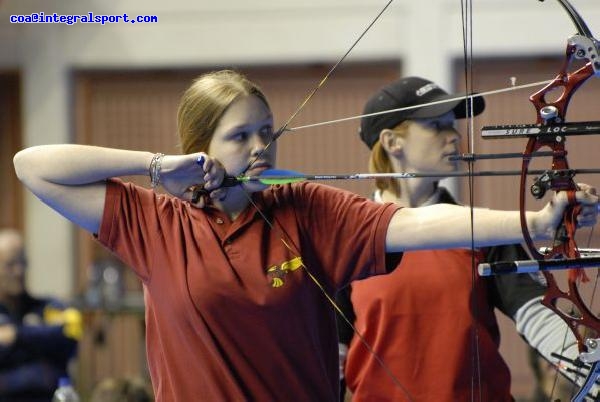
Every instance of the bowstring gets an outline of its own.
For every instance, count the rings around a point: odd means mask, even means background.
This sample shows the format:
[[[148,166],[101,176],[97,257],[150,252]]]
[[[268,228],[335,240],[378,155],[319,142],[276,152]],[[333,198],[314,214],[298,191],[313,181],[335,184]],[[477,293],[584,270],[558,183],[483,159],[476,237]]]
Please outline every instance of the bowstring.
[[[275,132],[269,142],[257,154],[240,174],[244,175],[272,144],[275,141],[285,132],[295,117],[299,114],[332,74],[347,57],[354,48],[383,14],[394,0],[388,0],[388,1],[366,28],[352,44],[350,48],[344,54],[327,73],[314,89],[310,91],[306,97],[287,120],[282,127]],[[308,276],[312,280],[335,310],[352,329],[377,363],[385,372],[395,385],[399,387],[406,397],[409,402],[413,402],[413,399],[408,391],[402,384],[383,360],[375,351],[365,338],[356,328],[348,318],[316,277],[302,261],[301,265]],[[275,230],[274,224],[269,219],[262,211],[254,201],[242,184],[241,188],[252,206],[259,214],[265,223],[269,226],[271,230]],[[279,224],[280,232],[284,235],[279,238],[286,248],[293,254],[301,259],[300,253],[294,251],[292,247],[287,243],[290,242],[299,251],[298,247],[294,244],[291,238],[287,235]]]
[[[477,93],[478,94],[466,94],[465,96],[452,98],[444,100],[424,103],[413,106],[404,107],[357,115],[345,117],[324,121],[286,128],[286,132],[294,132],[310,128],[318,127],[340,123],[348,121],[357,120],[368,117],[406,111],[418,108],[422,108],[456,101],[467,98],[472,100],[473,97],[483,97],[535,87],[539,87],[550,83],[553,80],[546,80],[544,81],[535,82],[519,85],[513,85],[509,87],[496,89]]]
[[[299,114],[319,90],[323,87],[325,83],[334,72],[349,55],[359,42],[374,25],[388,8],[394,0],[389,0],[386,4],[372,20],[351,45],[348,50],[344,53],[319,82],[308,94],[291,115],[279,129],[275,131],[272,137],[267,144],[255,157],[241,173],[241,175],[244,175],[264,153],[268,150],[272,143],[276,141],[281,135],[287,131],[290,124]]]
[[[478,279],[476,265],[476,255],[474,233],[474,181],[473,170],[474,160],[469,160],[467,164],[468,176],[468,190],[470,217],[471,245],[471,304],[473,311],[473,324],[471,340],[471,401],[474,401],[477,392],[478,401],[482,401],[480,356],[478,319],[480,314],[478,291]],[[466,100],[465,104],[466,112],[467,149],[470,154],[474,154],[475,142],[474,133],[473,96],[467,96],[474,93],[473,88],[473,7],[472,0],[461,0],[461,20],[462,24],[464,77]]]
[[[368,351],[378,364],[392,381],[404,394],[408,401],[413,402],[411,395],[381,357],[376,352],[371,344],[367,340],[364,335],[360,332],[335,301],[323,285],[304,263],[301,257],[300,248],[287,233],[281,224],[278,224],[279,231],[281,234],[280,239],[287,250],[292,254],[294,258],[299,258],[300,264],[304,271],[308,276],[312,282],[316,285],[327,300],[333,307],[335,311],[352,330],[359,339],[361,343]],[[278,221],[275,217],[272,223],[264,213],[254,201],[249,193],[242,187],[248,200],[257,212],[272,231],[276,230],[274,223]],[[342,393],[344,390],[340,390]]]

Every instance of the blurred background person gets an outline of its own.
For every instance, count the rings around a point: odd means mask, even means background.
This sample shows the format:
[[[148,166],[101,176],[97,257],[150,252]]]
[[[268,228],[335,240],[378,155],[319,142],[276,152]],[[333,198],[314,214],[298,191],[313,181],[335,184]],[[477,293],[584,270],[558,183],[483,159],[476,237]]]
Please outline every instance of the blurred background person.
[[[35,402],[50,401],[60,377],[67,376],[67,367],[70,360],[76,354],[77,342],[82,333],[82,322],[80,313],[72,308],[67,308],[56,299],[32,297],[27,291],[25,278],[27,265],[23,239],[20,233],[11,229],[0,229],[0,402]]]

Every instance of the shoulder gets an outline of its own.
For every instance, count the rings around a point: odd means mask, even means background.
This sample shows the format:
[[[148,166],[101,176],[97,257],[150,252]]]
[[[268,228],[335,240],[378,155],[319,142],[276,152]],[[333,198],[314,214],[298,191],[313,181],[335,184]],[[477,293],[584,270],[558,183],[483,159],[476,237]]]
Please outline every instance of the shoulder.
[[[322,223],[324,218],[329,218],[329,223],[339,227],[342,223],[356,225],[367,224],[371,222],[379,224],[388,224],[394,214],[399,208],[395,203],[377,203],[366,197],[341,189],[323,184],[302,182],[270,189],[273,203],[265,203],[266,206],[276,207],[280,210],[293,210],[295,215],[305,218],[312,222],[318,218]]]
[[[359,204],[377,205],[381,206],[368,198],[346,190],[323,184],[311,182],[302,182],[298,183],[271,186],[270,188],[262,192],[263,200],[267,203],[273,203],[280,207],[289,204],[297,206],[334,206],[344,204],[348,206]]]
[[[296,183],[288,185],[291,193],[297,197],[303,197],[307,198],[314,197],[323,197],[330,198],[335,200],[340,199],[351,199],[364,200],[369,202],[373,202],[366,197],[360,195],[347,190],[335,187],[329,185],[311,182],[304,182],[300,183]]]
[[[131,182],[126,182],[118,178],[112,178],[107,181],[107,199],[122,200],[121,202],[141,204],[145,206],[153,205],[154,209],[161,210],[169,209],[189,212],[190,209],[202,211],[194,207],[188,202],[164,193],[157,193],[153,190],[136,184]]]

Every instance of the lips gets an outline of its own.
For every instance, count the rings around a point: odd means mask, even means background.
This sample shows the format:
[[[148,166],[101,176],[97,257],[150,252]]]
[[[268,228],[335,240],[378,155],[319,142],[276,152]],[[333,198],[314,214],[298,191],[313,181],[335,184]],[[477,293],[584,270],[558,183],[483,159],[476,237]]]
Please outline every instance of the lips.
[[[261,172],[272,168],[271,164],[265,161],[259,161],[254,163],[253,162],[252,166],[247,172],[252,174],[253,175],[259,174]]]
[[[451,152],[448,152],[443,154],[443,157],[446,158],[447,158],[459,155],[459,153],[455,151]]]

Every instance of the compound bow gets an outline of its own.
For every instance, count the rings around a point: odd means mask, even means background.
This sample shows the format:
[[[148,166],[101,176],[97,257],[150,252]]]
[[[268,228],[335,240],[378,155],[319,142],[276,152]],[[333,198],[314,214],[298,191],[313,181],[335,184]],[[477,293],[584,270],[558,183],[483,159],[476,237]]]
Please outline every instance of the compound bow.
[[[562,318],[574,334],[580,351],[579,360],[590,365],[588,375],[572,401],[583,401],[600,374],[600,320],[590,310],[581,297],[577,284],[580,279],[587,279],[579,268],[600,266],[600,258],[582,258],[575,240],[575,234],[580,207],[575,200],[576,185],[573,170],[569,168],[565,140],[568,135],[600,134],[599,122],[566,123],[566,114],[569,103],[576,90],[589,78],[600,75],[600,44],[592,35],[584,20],[567,0],[558,0],[578,29],[576,34],[568,38],[565,59],[559,73],[550,83],[529,97],[535,108],[537,121],[535,125],[500,126],[484,127],[481,135],[486,138],[529,137],[523,156],[520,185],[520,213],[523,236],[528,250],[535,261],[522,261],[494,264],[482,264],[479,268],[480,274],[511,272],[529,272],[541,270],[549,286],[542,303]],[[539,199],[549,190],[567,192],[569,202],[552,246],[539,251],[535,246],[526,223],[525,210],[527,191],[527,176],[533,153],[544,147],[550,148],[552,155],[552,167],[535,180],[530,189],[532,195]],[[568,277],[568,290],[562,291],[549,269],[573,268]],[[572,303],[576,312],[562,310],[558,303],[562,299]],[[561,90],[560,95],[554,100],[548,101],[549,93]],[[577,60],[585,64],[574,71],[570,71]]]

